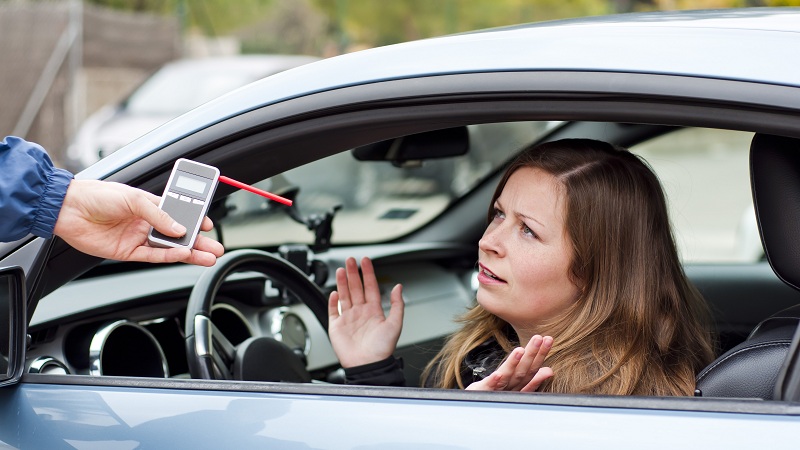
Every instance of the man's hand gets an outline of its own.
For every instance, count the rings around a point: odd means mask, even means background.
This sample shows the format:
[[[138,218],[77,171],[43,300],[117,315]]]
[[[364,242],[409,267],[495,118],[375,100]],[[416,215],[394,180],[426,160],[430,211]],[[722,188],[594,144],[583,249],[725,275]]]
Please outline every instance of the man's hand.
[[[139,261],[157,263],[182,262],[211,267],[224,252],[223,246],[218,242],[202,235],[198,235],[193,249],[179,248],[156,248],[148,245],[147,236],[151,226],[166,236],[181,237],[187,230],[158,208],[160,197],[123,184],[92,180],[73,180],[69,186],[53,232],[79,251],[102,258],[126,261]],[[207,216],[201,226],[201,230],[210,231],[214,225]]]

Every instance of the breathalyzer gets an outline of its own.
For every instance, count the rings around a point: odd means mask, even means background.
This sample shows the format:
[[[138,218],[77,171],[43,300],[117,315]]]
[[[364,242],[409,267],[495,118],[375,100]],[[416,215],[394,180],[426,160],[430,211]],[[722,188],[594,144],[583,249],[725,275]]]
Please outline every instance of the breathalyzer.
[[[186,234],[178,238],[169,237],[151,228],[148,238],[150,245],[158,247],[181,247],[192,248],[200,230],[201,224],[206,215],[219,181],[220,171],[215,167],[182,158],[175,162],[160,203],[159,208],[166,212],[175,220],[186,228]]]

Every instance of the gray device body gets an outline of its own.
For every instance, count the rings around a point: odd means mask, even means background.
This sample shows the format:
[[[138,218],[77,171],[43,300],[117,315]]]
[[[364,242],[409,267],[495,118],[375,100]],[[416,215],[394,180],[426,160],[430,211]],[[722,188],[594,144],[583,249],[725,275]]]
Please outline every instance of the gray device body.
[[[181,247],[192,248],[199,232],[202,221],[206,215],[217,186],[220,173],[218,169],[212,166],[181,158],[175,162],[159,206],[180,224],[186,227],[187,231],[185,235],[179,238],[169,237],[151,228],[148,238],[150,245],[158,247]]]

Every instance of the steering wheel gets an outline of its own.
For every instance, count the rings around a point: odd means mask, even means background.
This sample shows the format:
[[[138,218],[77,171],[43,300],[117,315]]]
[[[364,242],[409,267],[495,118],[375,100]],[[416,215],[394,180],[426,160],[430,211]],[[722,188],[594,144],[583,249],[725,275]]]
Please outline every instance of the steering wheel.
[[[233,379],[257,381],[276,381],[309,382],[311,378],[301,358],[288,346],[270,337],[252,337],[235,346],[217,329],[210,319],[211,305],[222,283],[229,275],[236,272],[251,271],[261,273],[285,287],[308,306],[325,330],[328,324],[327,303],[324,295],[317,285],[311,281],[307,275],[295,266],[282,258],[263,251],[246,249],[233,251],[218,259],[215,265],[209,268],[201,275],[191,293],[187,307],[185,325],[185,339],[188,365],[192,378],[213,379]]]

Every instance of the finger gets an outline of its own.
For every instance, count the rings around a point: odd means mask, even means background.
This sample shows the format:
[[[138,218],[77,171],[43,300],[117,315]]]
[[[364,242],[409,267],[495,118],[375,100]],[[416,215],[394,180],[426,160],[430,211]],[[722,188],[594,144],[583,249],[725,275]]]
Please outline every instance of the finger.
[[[367,257],[363,257],[361,263],[361,269],[363,280],[363,285],[365,300],[368,303],[372,302],[380,305],[380,301],[381,301],[379,285],[374,270],[371,260]]]
[[[552,377],[554,373],[550,367],[541,367],[533,377],[529,383],[520,390],[520,392],[533,392],[537,390],[541,385],[544,381]]]
[[[534,335],[529,341],[524,350],[524,353],[517,367],[513,377],[510,383],[512,388],[518,388],[523,386],[528,383],[541,366],[544,358],[538,358],[543,339],[540,335]]]
[[[142,191],[147,200],[157,206],[160,205],[161,197],[146,191]],[[205,231],[210,231],[213,227],[213,222],[210,218],[206,216],[201,224],[200,230]]]
[[[207,232],[212,230],[214,225],[212,220],[208,217],[206,215],[203,220],[200,227],[202,231],[206,231]]]
[[[160,205],[161,197],[146,191],[142,191],[147,200],[157,206]],[[210,218],[206,216],[203,220],[200,227],[201,231],[211,231],[213,228],[213,222]]]
[[[169,263],[180,262],[188,260],[191,258],[192,251],[187,248],[156,248],[145,246],[139,246],[125,259],[131,261],[136,261],[154,263]]]
[[[358,268],[358,266],[354,258],[351,257],[346,260],[345,267],[348,290],[350,295],[349,297],[353,305],[361,304],[365,303],[364,294],[364,290]]]
[[[222,244],[215,240],[203,235],[198,235],[194,245],[194,249],[202,252],[206,252],[211,254],[218,258],[224,254],[225,250]]]
[[[149,201],[157,206],[160,204],[161,198],[160,196],[151,193],[146,191],[143,191],[143,192],[145,196]]]
[[[335,275],[337,286],[337,294],[340,306],[342,311],[348,310],[352,307],[352,303],[350,299],[348,286],[346,272],[344,268],[337,268]]]
[[[208,267],[212,266],[216,263],[217,259],[217,255],[207,252],[194,249],[191,252],[189,257],[180,261],[182,262],[190,264]]]
[[[337,291],[330,292],[328,303],[328,311],[329,319],[334,319],[339,317],[339,297]]]
[[[165,235],[172,237],[182,237],[186,232],[186,228],[177,222],[150,200],[146,192],[137,190],[132,191],[126,191],[124,195],[129,198],[132,210],[135,215],[142,218],[157,230]]]
[[[491,375],[488,384],[487,382],[487,387],[493,390],[505,390],[508,384],[507,379],[504,374],[495,372]]]
[[[395,323],[397,325],[402,326],[404,313],[404,301],[402,295],[402,284],[397,284],[393,289],[391,293],[391,304],[389,313],[387,319],[387,321]]]
[[[544,336],[536,356],[533,364],[537,365],[537,368],[542,366],[547,355],[552,347],[553,343],[553,338],[550,336]]]
[[[512,379],[516,371],[520,361],[524,354],[524,348],[518,347],[514,349],[509,355],[493,373],[501,374],[505,382],[507,386]]]
[[[498,391],[501,391],[505,389],[507,383],[505,381],[502,374],[494,372],[482,380],[471,384],[466,387],[466,390]]]

